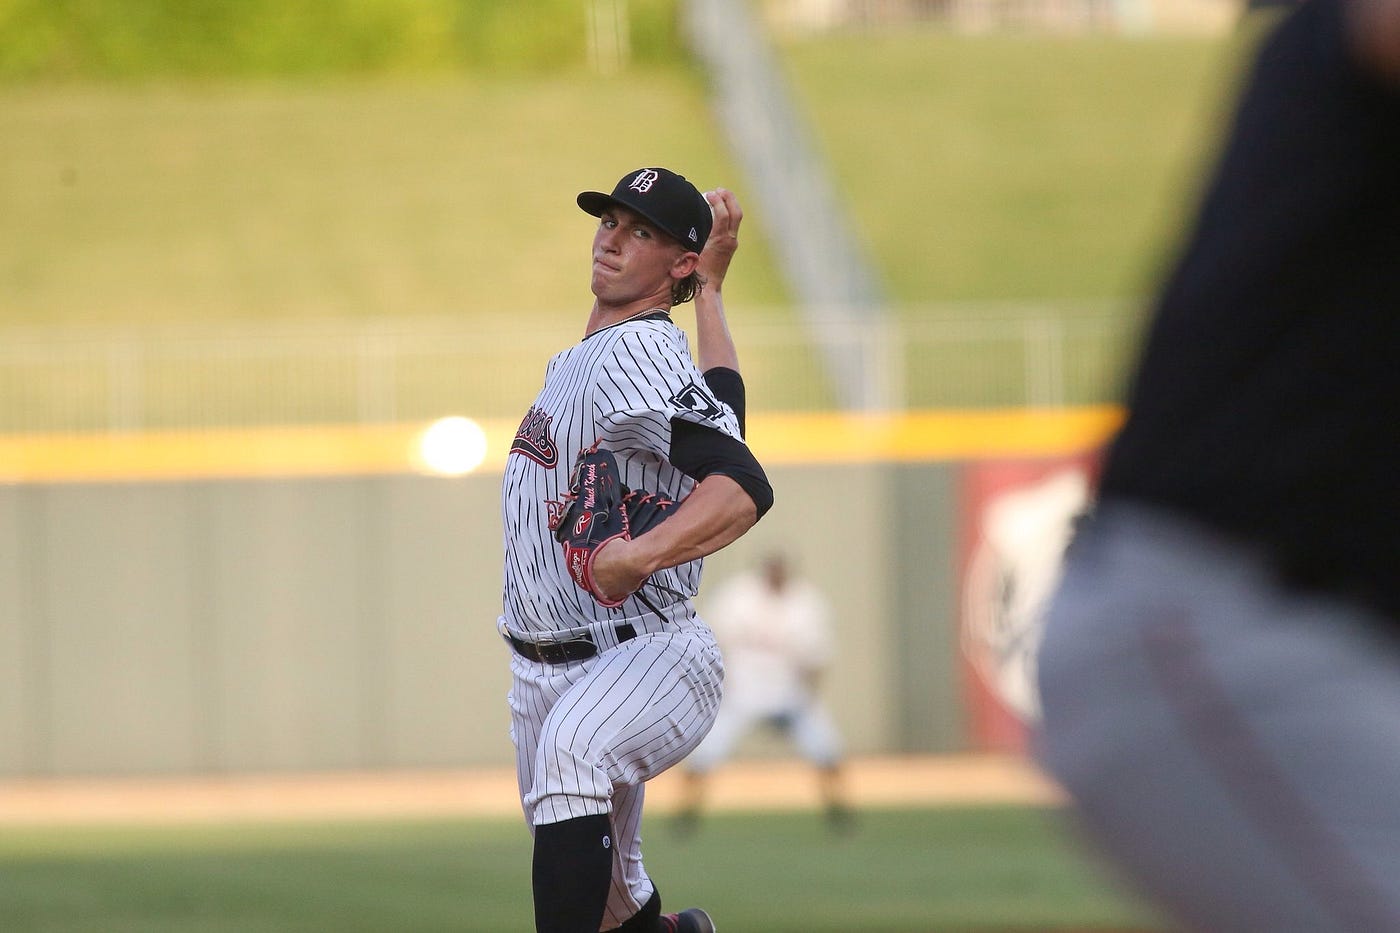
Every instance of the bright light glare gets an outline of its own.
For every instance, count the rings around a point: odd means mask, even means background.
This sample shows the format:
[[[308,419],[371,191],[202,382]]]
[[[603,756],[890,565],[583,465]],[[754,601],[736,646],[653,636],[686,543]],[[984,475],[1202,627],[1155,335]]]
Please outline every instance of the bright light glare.
[[[423,466],[431,472],[452,476],[459,476],[472,472],[484,461],[487,447],[486,434],[474,420],[460,416],[452,416],[437,420],[422,432],[419,441],[419,458]]]

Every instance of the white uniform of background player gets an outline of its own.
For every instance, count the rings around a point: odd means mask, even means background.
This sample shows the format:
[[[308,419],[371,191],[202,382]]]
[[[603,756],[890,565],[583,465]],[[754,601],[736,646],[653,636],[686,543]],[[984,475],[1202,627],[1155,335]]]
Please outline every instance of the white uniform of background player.
[[[595,303],[583,340],[548,361],[544,386],[521,423],[507,460],[501,496],[505,554],[502,635],[512,647],[511,723],[523,810],[535,837],[532,882],[537,930],[543,933],[593,933],[598,929],[671,933],[713,933],[713,922],[700,910],[661,917],[659,896],[641,861],[640,828],[645,782],[683,759],[707,733],[719,708],[724,669],[712,634],[694,611],[702,558],[740,536],[771,505],[771,488],[743,441],[743,390],[719,295],[741,214],[731,192],[713,192],[715,236],[702,264],[699,253],[711,231],[711,206],[684,177],[650,167],[628,174],[610,194],[584,192],[579,206],[601,218],[592,250]],[[593,576],[606,594],[635,593],[611,610],[574,583],[550,527],[568,488],[576,453],[596,443],[615,453],[624,484],[683,501],[664,523],[632,541],[617,539],[596,551]],[[695,297],[701,370],[689,353],[686,336],[668,317],[671,304],[691,299],[697,271],[709,281]]]
[[[793,575],[783,555],[770,555],[760,569],[735,576],[716,589],[705,605],[705,614],[720,643],[727,672],[725,698],[713,730],[685,764],[689,776],[687,800],[682,805],[680,829],[688,829],[697,816],[702,794],[698,781],[731,756],[738,741],[762,726],[774,727],[790,738],[804,757],[818,767],[823,777],[822,790],[829,817],[842,822],[848,814],[839,787],[839,770],[843,754],[840,736],[819,692],[820,681],[834,654],[830,603],[814,584]]]

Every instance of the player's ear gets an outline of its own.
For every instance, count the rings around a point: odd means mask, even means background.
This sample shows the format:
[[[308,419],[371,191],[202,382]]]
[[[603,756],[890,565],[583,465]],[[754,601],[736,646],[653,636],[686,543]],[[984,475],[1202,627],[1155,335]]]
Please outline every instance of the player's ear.
[[[699,253],[692,251],[686,251],[675,260],[671,268],[671,276],[677,280],[686,278],[698,268],[700,257]]]

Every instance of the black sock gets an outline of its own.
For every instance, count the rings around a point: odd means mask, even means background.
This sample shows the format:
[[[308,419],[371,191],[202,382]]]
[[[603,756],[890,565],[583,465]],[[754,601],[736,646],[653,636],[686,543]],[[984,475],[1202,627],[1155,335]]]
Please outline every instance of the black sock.
[[[532,877],[537,933],[597,933],[602,921],[610,888],[613,859],[613,844],[610,818],[606,815],[593,815],[537,826],[535,830]]]
[[[660,920],[661,900],[658,892],[654,891],[653,895],[643,907],[616,930],[615,933],[655,933],[663,929]]]

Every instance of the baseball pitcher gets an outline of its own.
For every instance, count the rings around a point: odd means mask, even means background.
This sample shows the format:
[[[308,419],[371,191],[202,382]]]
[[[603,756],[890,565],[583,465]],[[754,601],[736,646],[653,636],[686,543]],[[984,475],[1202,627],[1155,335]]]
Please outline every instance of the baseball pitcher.
[[[534,835],[532,878],[537,931],[541,933],[590,933],[607,930],[713,933],[712,918],[697,908],[663,916],[656,887],[642,866],[639,835],[645,782],[684,759],[710,730],[719,707],[724,668],[712,634],[693,608],[704,557],[742,536],[772,506],[772,487],[744,441],[745,393],[721,298],[722,282],[736,248],[741,211],[733,194],[721,188],[703,195],[685,178],[661,167],[630,171],[609,194],[590,190],[577,196],[578,206],[600,219],[593,239],[591,289],[595,299],[582,341],[549,360],[542,389],[522,421],[509,455],[503,483],[504,591],[499,630],[510,648],[513,682],[509,700],[523,813]],[[685,334],[670,320],[671,307],[694,299],[698,359],[692,358]]]

